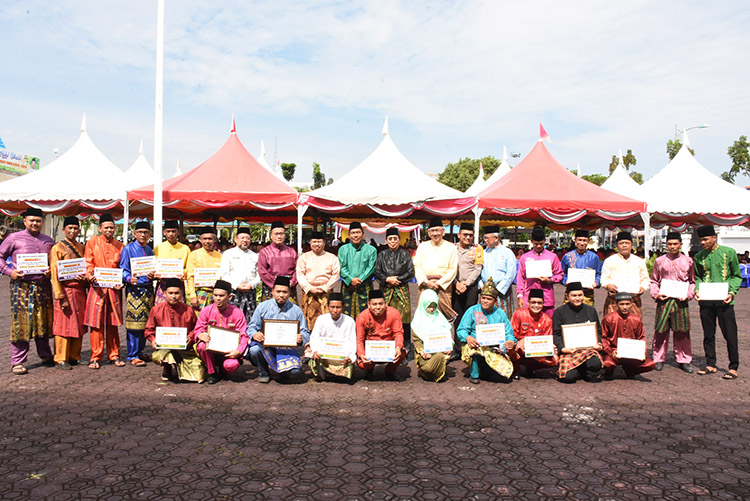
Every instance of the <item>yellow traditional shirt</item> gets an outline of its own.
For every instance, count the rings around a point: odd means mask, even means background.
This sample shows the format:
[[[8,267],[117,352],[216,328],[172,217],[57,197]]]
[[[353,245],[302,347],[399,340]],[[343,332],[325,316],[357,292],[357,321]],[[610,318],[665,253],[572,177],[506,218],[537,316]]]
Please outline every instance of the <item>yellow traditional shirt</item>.
[[[219,268],[222,260],[222,254],[218,251],[207,252],[204,248],[199,248],[189,254],[186,267],[186,293],[188,301],[194,297],[195,297],[194,274],[195,268]]]
[[[456,246],[443,239],[438,246],[434,245],[431,240],[419,244],[413,261],[416,279],[420,285],[427,280],[427,276],[434,275],[442,275],[437,284],[445,291],[448,290],[455,279],[458,267],[458,254]]]

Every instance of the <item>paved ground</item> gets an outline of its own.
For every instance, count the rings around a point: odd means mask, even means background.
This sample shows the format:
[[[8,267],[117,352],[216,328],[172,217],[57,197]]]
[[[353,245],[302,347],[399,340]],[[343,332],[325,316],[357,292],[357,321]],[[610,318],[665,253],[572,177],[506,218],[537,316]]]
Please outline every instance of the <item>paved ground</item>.
[[[437,384],[418,380],[413,364],[400,370],[405,382],[314,383],[258,385],[256,371],[244,364],[236,380],[213,385],[161,383],[157,366],[142,368],[105,366],[97,372],[80,366],[69,372],[38,366],[36,354],[30,360],[30,374],[20,377],[10,375],[7,343],[0,343],[0,356],[7,366],[0,376],[3,431],[0,438],[0,496],[4,499],[212,499],[244,498],[365,499],[521,498],[618,499],[738,499],[750,497],[750,396],[748,389],[749,372],[740,368],[741,380],[723,381],[717,376],[685,375],[672,364],[661,373],[647,373],[648,381],[618,380],[596,384],[580,382],[570,387],[545,378],[502,384],[469,385],[463,363],[453,362],[448,382]],[[750,360],[748,333],[750,292],[742,290],[736,307],[740,326],[742,361]],[[0,331],[9,323],[7,278],[0,278]],[[703,362],[700,328],[695,313],[693,343],[697,365]],[[653,327],[653,304],[646,303],[646,331]],[[726,369],[725,343],[719,341],[720,367]]]

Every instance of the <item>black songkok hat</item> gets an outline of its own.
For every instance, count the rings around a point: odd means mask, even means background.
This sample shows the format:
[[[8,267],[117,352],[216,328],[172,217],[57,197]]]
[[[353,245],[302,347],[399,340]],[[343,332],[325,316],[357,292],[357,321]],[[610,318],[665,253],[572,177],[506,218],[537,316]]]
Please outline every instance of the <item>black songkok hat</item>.
[[[350,231],[357,229],[361,230],[363,229],[361,223],[357,221],[353,221],[355,222],[350,223],[349,227],[349,231]]]
[[[277,228],[281,228],[285,229],[285,226],[283,222],[281,221],[273,221],[271,224],[271,230],[273,230]]]
[[[575,231],[575,236],[576,238],[580,237],[584,237],[589,238],[590,236],[590,232],[587,230],[583,229],[579,229]]]
[[[484,227],[484,233],[487,234],[500,233],[500,229],[499,225],[493,225],[489,226]]]
[[[627,240],[632,242],[632,236],[630,232],[622,231],[617,234],[616,241],[618,242],[622,240]]]
[[[210,226],[200,227],[198,234],[200,235],[209,234],[216,235],[216,230],[214,227]]]
[[[163,229],[179,229],[179,224],[177,220],[166,220],[163,225]]]
[[[22,214],[23,217],[31,216],[40,217],[44,217],[44,215],[41,209],[29,207]]]
[[[435,216],[430,219],[428,223],[428,228],[430,229],[436,227],[443,227],[443,223],[441,218],[437,216]]]
[[[135,225],[134,230],[141,230],[145,229],[150,231],[151,230],[150,223],[147,221],[137,221]]]
[[[244,234],[250,234],[249,228],[247,227],[239,227],[237,231],[237,235]]]
[[[179,279],[175,278],[168,278],[165,280],[165,284],[164,288],[165,290],[171,287],[177,287],[181,289],[183,289],[184,285],[183,281]]]
[[[277,276],[275,279],[274,283],[274,287],[278,285],[279,286],[284,286],[290,288],[291,288],[290,282],[290,278],[286,276]]]
[[[474,227],[473,223],[463,222],[465,223],[461,223],[460,227],[460,231],[474,231]]]
[[[229,293],[231,294],[232,292],[232,284],[224,280],[217,280],[214,285],[214,289],[219,289],[224,290]]]
[[[100,215],[99,221],[99,225],[100,225],[106,222],[114,222],[113,216],[109,213],[104,213]]]
[[[323,232],[319,231],[314,231],[311,233],[310,240],[320,239],[320,240],[324,239],[324,237]]]
[[[546,239],[544,228],[540,226],[535,226],[537,227],[534,227],[531,233],[531,240],[536,241],[542,241]]]
[[[383,290],[379,289],[373,289],[369,292],[368,299],[370,300],[374,299],[383,298],[384,300],[384,295]]]
[[[528,299],[530,300],[535,298],[538,299],[544,299],[544,293],[543,289],[538,289],[534,288],[536,289],[530,289]]]
[[[704,225],[706,226],[701,226],[697,228],[697,231],[699,238],[707,237],[708,236],[716,236],[715,230],[713,226],[711,225]]]
[[[392,236],[400,236],[398,229],[398,228],[395,227],[391,227],[387,229],[386,234],[386,238]]]
[[[71,225],[80,226],[80,222],[76,216],[65,216],[63,224],[63,228],[68,226]]]
[[[343,302],[344,298],[343,299],[343,294],[339,292],[332,292],[328,294],[328,302],[335,301]]]
[[[582,285],[581,282],[569,282],[566,287],[566,293],[569,293],[573,291],[582,291],[584,290]]]
[[[673,231],[669,231],[666,237],[666,241],[673,240],[682,240],[681,235],[679,232]]]
[[[632,301],[632,296],[630,293],[624,292],[620,292],[616,294],[615,299],[616,302],[625,301]]]

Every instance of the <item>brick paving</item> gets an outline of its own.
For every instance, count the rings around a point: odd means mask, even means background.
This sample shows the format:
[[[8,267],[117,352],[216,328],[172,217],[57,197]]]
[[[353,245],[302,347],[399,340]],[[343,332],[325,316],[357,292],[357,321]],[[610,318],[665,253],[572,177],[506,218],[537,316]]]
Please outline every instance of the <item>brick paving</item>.
[[[3,432],[0,436],[0,499],[231,499],[235,498],[344,499],[385,499],[506,498],[529,499],[740,499],[750,497],[750,393],[744,364],[737,381],[724,381],[717,375],[703,377],[681,373],[670,356],[664,371],[647,373],[645,381],[618,379],[610,382],[563,385],[549,378],[469,385],[464,363],[451,362],[447,382],[436,384],[418,380],[413,362],[399,370],[405,382],[357,381],[352,385],[333,382],[258,385],[257,372],[246,362],[232,380],[210,385],[161,383],[159,368],[152,364],[145,368],[104,366],[97,372],[80,365],[70,372],[41,366],[33,352],[26,377],[10,375],[8,343],[0,343],[0,356],[7,367],[0,375]],[[741,362],[750,360],[748,333],[750,293],[742,289],[737,301]],[[702,366],[703,354],[697,308],[692,307],[693,345],[695,366]],[[7,277],[0,278],[0,331],[9,323]],[[654,303],[645,301],[646,332],[653,328]],[[720,368],[726,371],[726,349],[722,338],[716,342]],[[85,338],[83,358],[87,361],[89,342]],[[597,304],[604,303],[599,290]]]

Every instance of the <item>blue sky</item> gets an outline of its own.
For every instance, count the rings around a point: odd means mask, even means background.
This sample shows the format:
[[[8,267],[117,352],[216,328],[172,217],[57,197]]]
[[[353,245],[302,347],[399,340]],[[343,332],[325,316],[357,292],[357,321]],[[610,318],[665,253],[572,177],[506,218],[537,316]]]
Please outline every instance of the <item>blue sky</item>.
[[[378,145],[384,115],[389,114],[391,137],[406,156],[425,172],[440,172],[446,164],[463,157],[502,156],[503,145],[525,157],[538,137],[538,122],[542,122],[552,138],[549,149],[561,163],[572,170],[579,163],[584,173],[605,173],[612,155],[631,147],[639,163],[635,168],[649,178],[667,163],[664,143],[680,129],[707,122],[711,128],[691,131],[690,140],[699,161],[717,175],[731,166],[725,149],[742,134],[749,135],[750,100],[747,96],[750,73],[744,54],[750,44],[750,11],[743,2],[506,2],[222,1],[166,0],[164,174],[171,175],[179,158],[184,172],[210,157],[227,139],[233,112],[236,116],[239,138],[256,157],[264,139],[270,163],[276,146],[280,161],[298,163],[297,181],[310,179],[312,162],[317,161],[328,176],[337,178],[364,159]],[[4,112],[0,134],[8,149],[41,157],[42,165],[53,160],[53,149],[67,150],[78,137],[81,117],[86,112],[90,137],[123,170],[135,160],[142,137],[149,161],[153,162],[153,134],[156,1],[24,1],[2,2],[4,75],[0,87]]]

